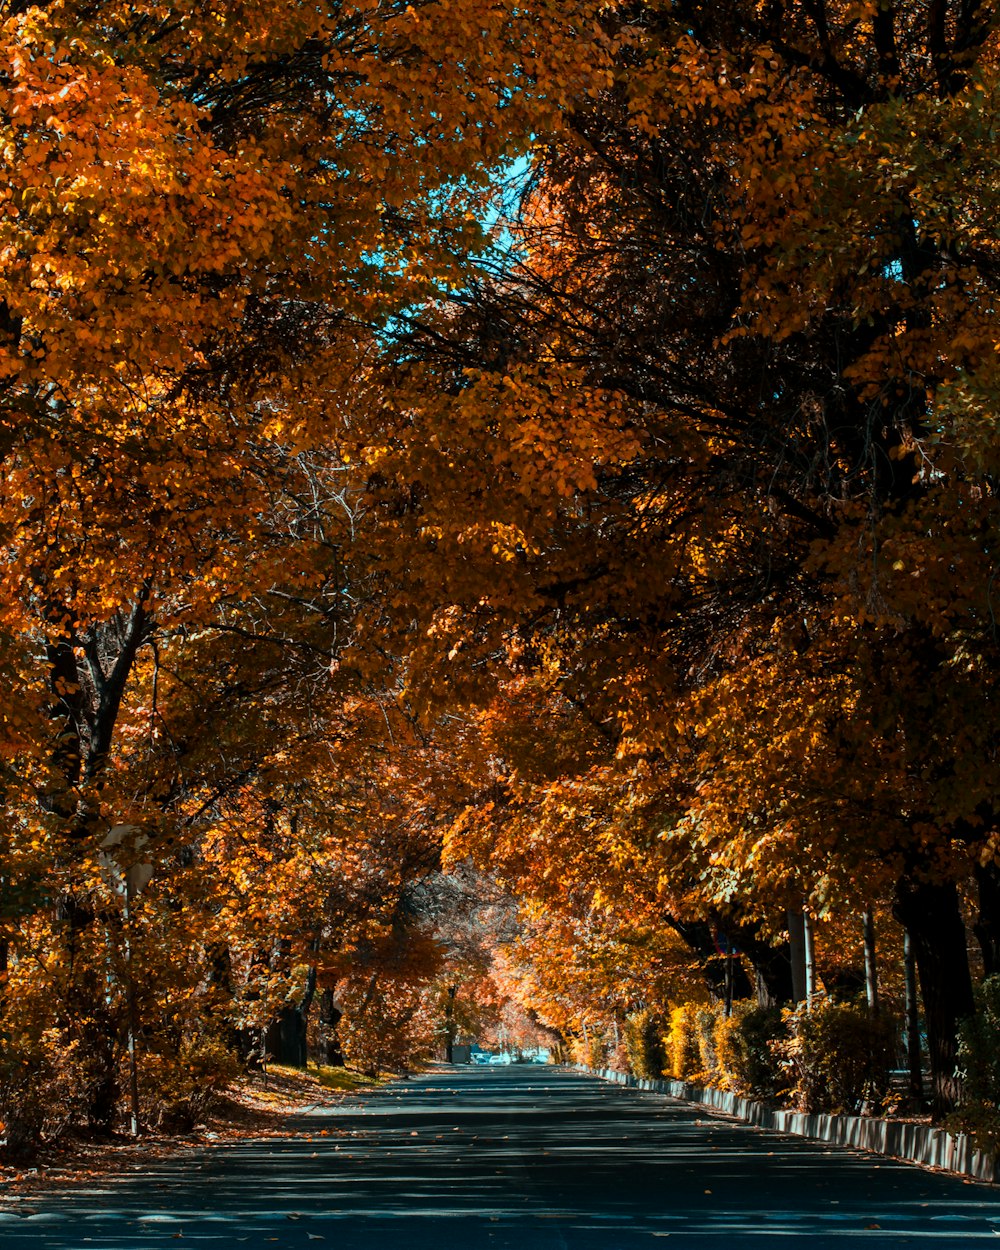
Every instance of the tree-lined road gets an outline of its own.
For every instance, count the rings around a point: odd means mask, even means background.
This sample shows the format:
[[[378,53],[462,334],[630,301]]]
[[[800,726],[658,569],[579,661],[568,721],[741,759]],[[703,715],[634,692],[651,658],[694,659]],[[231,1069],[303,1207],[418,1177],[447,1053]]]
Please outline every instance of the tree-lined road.
[[[330,1245],[338,1250],[636,1250],[668,1237],[674,1250],[809,1245],[810,1250],[853,1245],[967,1247],[1000,1236],[1000,1202],[991,1188],[706,1117],[661,1096],[630,1091],[561,1069],[515,1068],[436,1072],[308,1115],[297,1138],[250,1142],[164,1163],[140,1175],[33,1199],[21,1215],[5,1207],[0,1215],[2,1250],[120,1250],[179,1243],[199,1250]]]

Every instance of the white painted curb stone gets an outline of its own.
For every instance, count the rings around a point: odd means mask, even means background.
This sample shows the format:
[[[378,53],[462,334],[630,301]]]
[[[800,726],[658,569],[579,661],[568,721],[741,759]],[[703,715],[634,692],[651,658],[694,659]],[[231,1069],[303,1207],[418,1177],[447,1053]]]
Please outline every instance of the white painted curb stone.
[[[973,1148],[971,1139],[965,1134],[952,1134],[936,1127],[877,1118],[836,1114],[809,1114],[769,1108],[759,1103],[713,1087],[701,1087],[680,1080],[638,1078],[610,1069],[590,1069],[580,1065],[582,1069],[613,1083],[657,1093],[723,1113],[758,1127],[841,1146],[859,1149],[917,1164],[938,1168],[991,1183],[1000,1181],[1000,1164]]]

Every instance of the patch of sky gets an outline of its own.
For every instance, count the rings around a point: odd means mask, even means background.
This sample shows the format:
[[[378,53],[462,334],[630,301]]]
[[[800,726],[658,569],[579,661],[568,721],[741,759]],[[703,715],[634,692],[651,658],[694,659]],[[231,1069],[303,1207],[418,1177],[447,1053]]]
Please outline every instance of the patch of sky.
[[[456,254],[468,279],[466,284],[453,285],[440,280],[429,281],[428,290],[442,300],[453,299],[459,302],[478,277],[508,272],[525,256],[512,227],[520,212],[524,197],[530,186],[534,168],[530,155],[525,153],[496,168],[486,180],[486,194],[478,193],[479,185],[463,180],[449,182],[428,198],[432,214],[438,213],[443,224],[458,197],[479,208],[478,224],[481,232],[478,246],[471,247],[468,235],[456,241]],[[421,308],[411,306],[388,317],[379,334],[383,343],[397,342],[413,329],[421,314]],[[362,256],[364,265],[385,270],[388,258],[375,250]],[[406,269],[405,261],[393,261],[399,273]],[[447,228],[442,230],[442,240],[447,244]]]

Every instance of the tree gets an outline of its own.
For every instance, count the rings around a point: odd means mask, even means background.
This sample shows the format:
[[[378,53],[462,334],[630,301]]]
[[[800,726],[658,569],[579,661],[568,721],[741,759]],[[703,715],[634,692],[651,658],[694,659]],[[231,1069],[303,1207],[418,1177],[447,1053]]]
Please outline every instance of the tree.
[[[765,694],[758,737],[718,744],[727,769],[745,759],[775,800],[728,814],[692,796],[685,831],[723,856],[731,890],[758,888],[761,871],[823,895],[826,880],[860,878],[877,846],[898,914],[914,936],[931,1036],[938,1112],[954,1101],[955,1022],[973,1008],[955,887],[976,860],[992,872],[993,793],[955,780],[989,775],[996,720],[975,691],[995,670],[989,594],[958,589],[957,570],[976,568],[972,585],[991,585],[994,511],[990,464],[996,180],[978,161],[994,109],[997,34],[980,6],[800,5],[761,9],[737,1],[723,6],[641,4],[608,17],[604,35],[618,62],[615,84],[574,105],[562,134],[544,138],[509,265],[417,317],[393,378],[398,401],[359,440],[384,498],[386,532],[409,563],[400,579],[414,680],[430,704],[480,697],[484,667],[502,675],[546,667],[571,701],[584,700],[625,751],[666,759],[670,777],[699,763],[685,758],[706,708],[720,725],[752,688]],[[852,818],[846,795],[877,794],[878,829],[830,835],[832,821]],[[699,780],[730,799],[734,788],[711,770]],[[785,837],[795,871],[767,860]],[[789,735],[772,776],[774,729]],[[794,723],[805,715],[817,736],[810,744]],[[971,742],[967,726],[978,709],[986,715]],[[718,770],[714,748],[700,762]]]
[[[29,967],[38,981],[39,1031],[56,1001],[90,1061],[103,1039],[98,1119],[111,1124],[122,1019],[94,1019],[85,1004],[105,1001],[102,934],[123,932],[120,904],[101,872],[101,847],[113,827],[132,830],[124,854],[156,861],[148,910],[199,918],[211,935],[220,903],[181,870],[203,855],[227,802],[278,776],[302,779],[291,757],[305,719],[286,696],[336,666],[365,577],[346,560],[355,521],[337,443],[338,421],[370,399],[368,359],[394,313],[453,281],[481,242],[488,173],[526,145],[537,109],[550,116],[580,71],[574,30],[589,8],[546,5],[531,14],[491,3],[343,4],[328,9],[262,0],[225,17],[185,4],[107,3],[13,8],[0,22],[3,181],[0,394],[0,515],[9,569],[0,597],[4,667],[14,699],[3,736],[12,841],[4,885],[3,965],[15,968],[8,992],[22,995]],[[45,993],[58,969],[33,955],[50,936],[70,974],[66,1000]]]

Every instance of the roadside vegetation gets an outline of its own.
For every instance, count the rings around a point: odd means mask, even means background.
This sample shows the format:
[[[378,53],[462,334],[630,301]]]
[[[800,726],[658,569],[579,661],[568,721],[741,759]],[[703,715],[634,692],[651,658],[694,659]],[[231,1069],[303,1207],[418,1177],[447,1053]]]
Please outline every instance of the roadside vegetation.
[[[250,0],[230,12],[178,0],[12,3],[0,12],[0,802],[0,1151],[12,1163],[62,1142],[188,1133],[227,1092],[270,1071],[401,1073],[472,1040],[706,1078],[814,1107],[920,1112],[999,1141],[996,981],[1000,971],[1000,634],[998,620],[1000,344],[1000,35],[994,7],[974,0],[718,0],[341,0]]]

